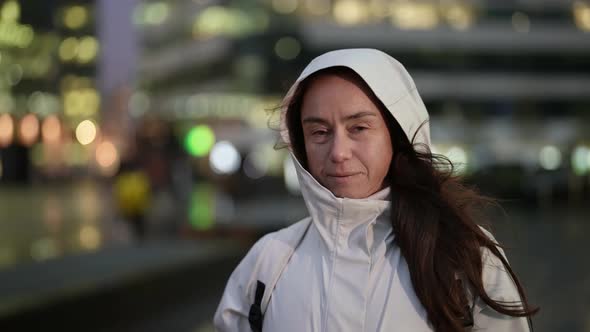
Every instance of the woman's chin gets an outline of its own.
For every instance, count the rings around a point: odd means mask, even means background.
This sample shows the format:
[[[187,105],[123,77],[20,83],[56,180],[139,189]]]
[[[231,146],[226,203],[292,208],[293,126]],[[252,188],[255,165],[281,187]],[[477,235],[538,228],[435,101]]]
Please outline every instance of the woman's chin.
[[[363,190],[357,186],[339,186],[335,188],[328,188],[335,196],[340,198],[359,199],[367,198],[370,195],[366,193],[368,192]]]

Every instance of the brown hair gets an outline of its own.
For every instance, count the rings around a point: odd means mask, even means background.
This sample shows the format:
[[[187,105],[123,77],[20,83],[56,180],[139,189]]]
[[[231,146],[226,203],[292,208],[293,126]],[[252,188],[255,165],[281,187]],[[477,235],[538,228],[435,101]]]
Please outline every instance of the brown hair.
[[[483,220],[483,210],[490,205],[497,205],[495,200],[481,195],[474,189],[464,186],[461,177],[455,174],[452,162],[444,156],[431,153],[429,149],[415,149],[415,134],[410,141],[399,124],[358,74],[346,67],[329,67],[313,74],[301,82],[287,106],[286,119],[291,149],[303,166],[307,168],[307,160],[301,118],[301,108],[304,94],[312,81],[319,75],[336,75],[351,81],[364,91],[380,109],[388,126],[393,148],[392,160],[387,178],[393,197],[391,222],[396,235],[395,240],[407,262],[414,290],[426,311],[433,328],[439,332],[464,330],[465,319],[471,315],[464,281],[473,295],[478,297],[497,312],[516,317],[532,316],[540,309],[529,306],[522,286],[498,246],[477,224]],[[515,283],[522,302],[497,301],[489,297],[484,287],[482,279],[483,268],[482,249],[487,249],[500,260]]]

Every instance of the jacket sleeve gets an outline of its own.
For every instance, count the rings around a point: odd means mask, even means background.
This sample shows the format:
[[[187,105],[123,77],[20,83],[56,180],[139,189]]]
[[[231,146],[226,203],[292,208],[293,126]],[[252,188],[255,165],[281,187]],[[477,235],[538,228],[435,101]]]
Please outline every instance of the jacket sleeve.
[[[268,239],[269,235],[266,235],[255,243],[233,272],[230,277],[227,283],[219,305],[214,316],[214,326],[216,331],[223,332],[237,332],[250,331],[250,327],[248,317],[251,303],[248,294],[248,285],[254,271],[257,260],[260,253]]]
[[[483,269],[483,273],[482,277],[485,289],[489,297],[497,301],[503,301],[512,302],[509,304],[521,304],[521,299],[516,286],[511,276],[502,263],[500,259],[493,254],[489,249],[485,248],[482,252]],[[474,326],[473,331],[515,332],[530,332],[529,324],[526,317],[514,317],[503,314],[496,311],[490,307],[482,300],[476,299],[474,314]],[[503,250],[498,247],[501,254],[506,258]],[[486,232],[490,238],[496,242],[492,235]]]

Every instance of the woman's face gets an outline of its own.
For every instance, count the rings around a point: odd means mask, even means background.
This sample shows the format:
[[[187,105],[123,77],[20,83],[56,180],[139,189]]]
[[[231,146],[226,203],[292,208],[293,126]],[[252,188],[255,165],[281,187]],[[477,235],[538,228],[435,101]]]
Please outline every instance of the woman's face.
[[[308,167],[311,174],[337,197],[356,198],[366,198],[384,187],[384,181],[390,166],[393,151],[388,128],[379,109],[359,87],[350,81],[335,75],[320,75],[312,81],[303,98],[301,116]]]

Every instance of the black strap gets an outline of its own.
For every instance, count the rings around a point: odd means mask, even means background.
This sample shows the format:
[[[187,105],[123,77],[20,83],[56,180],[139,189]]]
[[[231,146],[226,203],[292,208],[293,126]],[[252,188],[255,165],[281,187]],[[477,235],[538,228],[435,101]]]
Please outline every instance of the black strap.
[[[473,317],[472,308],[468,306],[466,306],[465,309],[465,315],[461,317],[461,322],[462,320],[463,327],[467,328],[471,328],[474,326],[474,322]]]
[[[262,332],[263,316],[261,308],[261,304],[264,293],[266,287],[264,283],[258,280],[255,293],[255,302],[251,305],[248,318],[251,328],[253,332]]]

